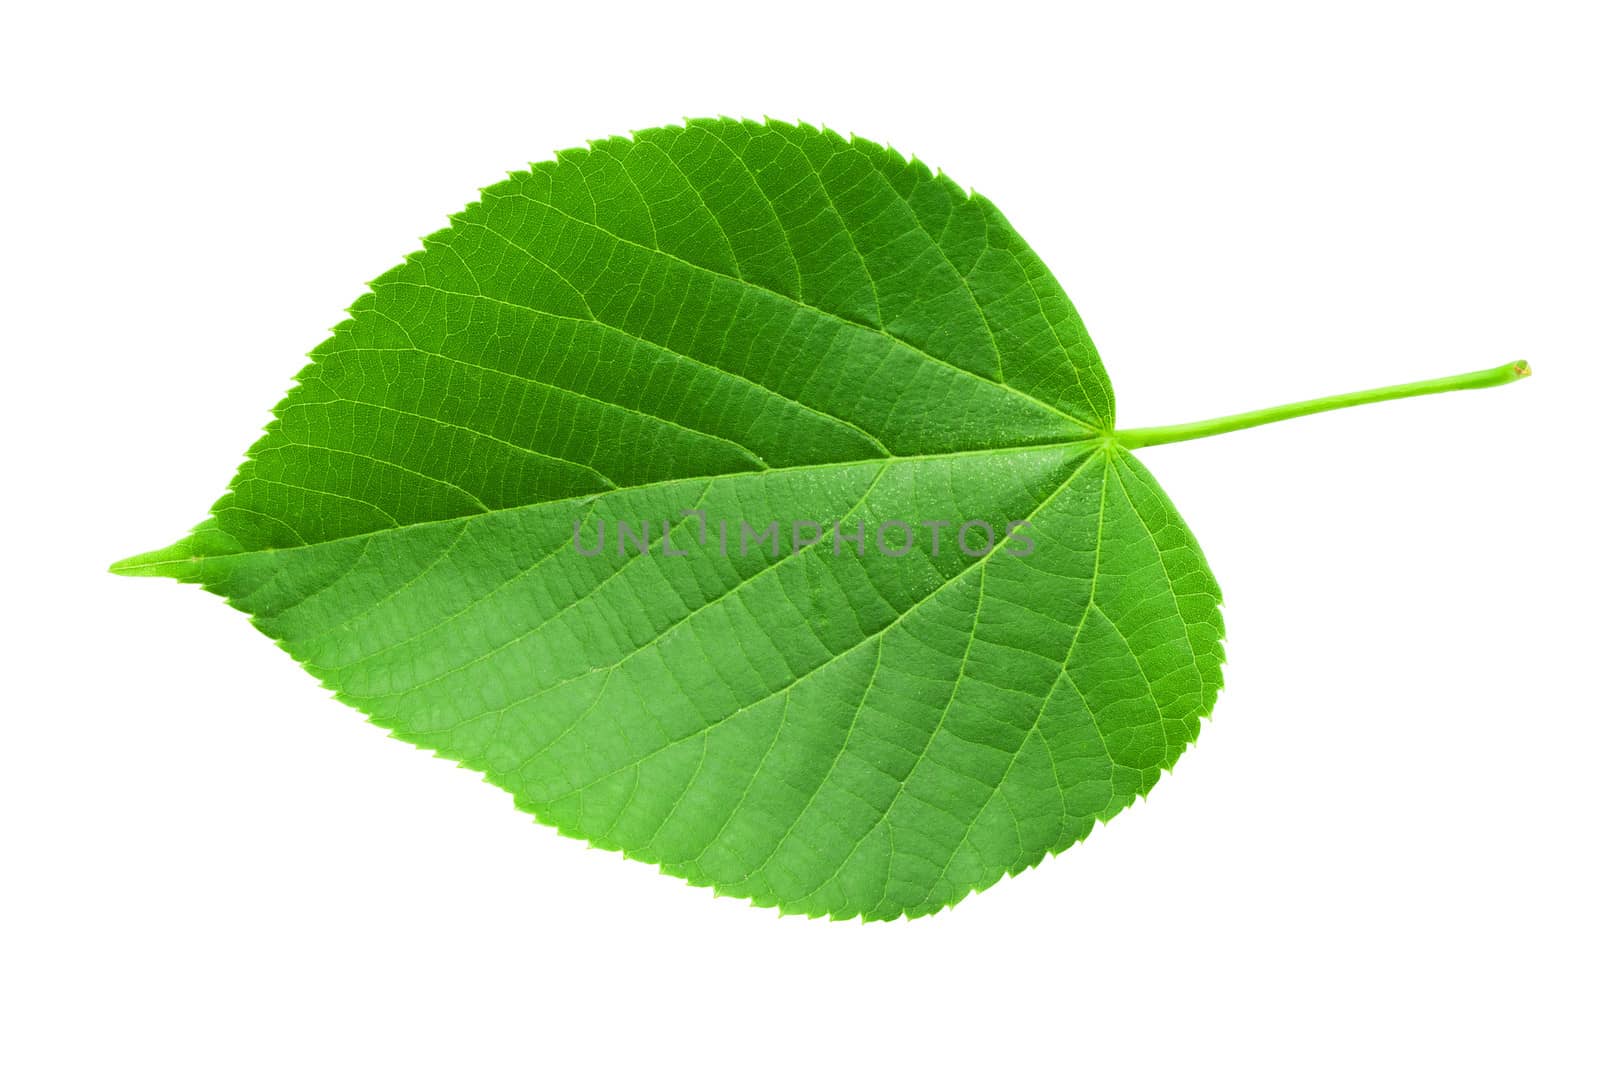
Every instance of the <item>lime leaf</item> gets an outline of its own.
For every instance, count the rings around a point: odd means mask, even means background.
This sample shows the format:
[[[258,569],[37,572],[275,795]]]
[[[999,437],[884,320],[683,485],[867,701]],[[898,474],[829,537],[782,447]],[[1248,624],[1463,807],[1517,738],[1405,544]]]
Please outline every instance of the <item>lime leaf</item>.
[[[1212,424],[1116,434],[1112,387],[1079,317],[1049,272],[991,203],[889,149],[812,127],[715,119],[593,143],[497,183],[367,292],[319,348],[209,517],[174,546],[117,563],[118,573],[168,575],[220,593],[344,700],[399,737],[481,772],[542,822],[700,885],[787,911],[878,919],[931,913],[1069,846],[1150,789],[1194,739],[1222,684],[1220,593],[1197,545],[1162,489],[1127,448],[1223,431]]]

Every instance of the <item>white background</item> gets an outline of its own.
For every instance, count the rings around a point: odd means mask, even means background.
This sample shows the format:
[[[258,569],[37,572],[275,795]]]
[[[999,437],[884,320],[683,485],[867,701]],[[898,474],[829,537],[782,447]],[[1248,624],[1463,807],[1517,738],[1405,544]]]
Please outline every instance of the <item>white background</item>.
[[[13,1064],[763,1062],[1596,1062],[1597,802],[1595,426],[1600,237],[1595,21],[1586,5],[1074,5],[879,5],[310,7],[41,6],[3,16],[3,169],[4,750],[0,750],[0,1059]],[[202,517],[309,350],[371,278],[503,172],[590,138],[716,113],[808,120],[895,144],[991,196],[1052,267],[1084,315],[1116,383],[1123,426],[1156,424],[1529,359],[1536,375],[1514,387],[1371,407],[1143,453],[1203,542],[1227,596],[1228,686],[1200,743],[1153,794],[1068,853],[929,920],[868,925],[777,917],[539,828],[478,777],[391,740],[336,702],[225,604],[190,586],[107,576],[110,560],[169,542]]]

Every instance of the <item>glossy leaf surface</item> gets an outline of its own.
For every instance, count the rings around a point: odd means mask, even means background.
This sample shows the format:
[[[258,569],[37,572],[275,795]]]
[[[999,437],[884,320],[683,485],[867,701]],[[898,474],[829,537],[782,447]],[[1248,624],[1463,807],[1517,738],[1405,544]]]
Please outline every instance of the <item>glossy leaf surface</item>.
[[[1221,684],[1219,591],[1191,535],[1149,472],[1114,439],[1114,391],[1079,317],[1049,272],[991,203],[883,147],[812,128],[716,119],[595,143],[497,183],[361,298],[308,365],[209,519],[174,547],[119,563],[120,572],[175,575],[225,596],[343,699],[398,736],[482,772],[542,822],[718,891],[803,913],[883,918],[932,912],[1072,844],[1152,787],[1195,738]],[[616,538],[650,523],[650,552]]]

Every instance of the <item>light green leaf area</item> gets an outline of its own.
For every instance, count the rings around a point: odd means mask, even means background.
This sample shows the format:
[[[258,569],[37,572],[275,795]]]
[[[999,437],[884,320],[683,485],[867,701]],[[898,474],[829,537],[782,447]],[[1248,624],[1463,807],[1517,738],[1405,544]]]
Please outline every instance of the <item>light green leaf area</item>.
[[[1081,321],[1056,281],[992,204],[891,150],[810,127],[712,120],[593,143],[496,184],[359,299],[305,369],[210,517],[174,547],[119,563],[119,572],[174,575],[223,595],[337,694],[396,736],[481,772],[540,821],[691,882],[787,911],[878,919],[931,913],[1069,846],[1149,790],[1194,739],[1221,686],[1219,591],[1190,532],[1148,471],[1113,438],[1113,389]],[[955,543],[959,526],[979,518],[998,531],[994,549],[970,556]],[[616,551],[615,524],[648,521],[657,544]],[[915,536],[905,555],[879,550],[873,531],[897,520]],[[781,536],[740,553],[739,523],[760,532],[777,521]],[[796,519],[827,528],[812,545],[791,544]],[[936,554],[925,523],[948,522]],[[666,519],[679,556],[658,543]]]

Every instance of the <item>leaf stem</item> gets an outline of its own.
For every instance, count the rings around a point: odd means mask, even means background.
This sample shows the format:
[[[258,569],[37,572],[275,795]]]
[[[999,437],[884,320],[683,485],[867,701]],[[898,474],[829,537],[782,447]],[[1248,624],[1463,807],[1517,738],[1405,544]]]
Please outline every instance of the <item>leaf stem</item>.
[[[1531,371],[1526,361],[1519,360],[1486,370],[1342,394],[1193,422],[1165,426],[1115,431],[1112,438],[1126,448],[1134,449],[1211,436],[1330,410],[1435,393],[1492,387],[1510,383],[1530,375]]]

